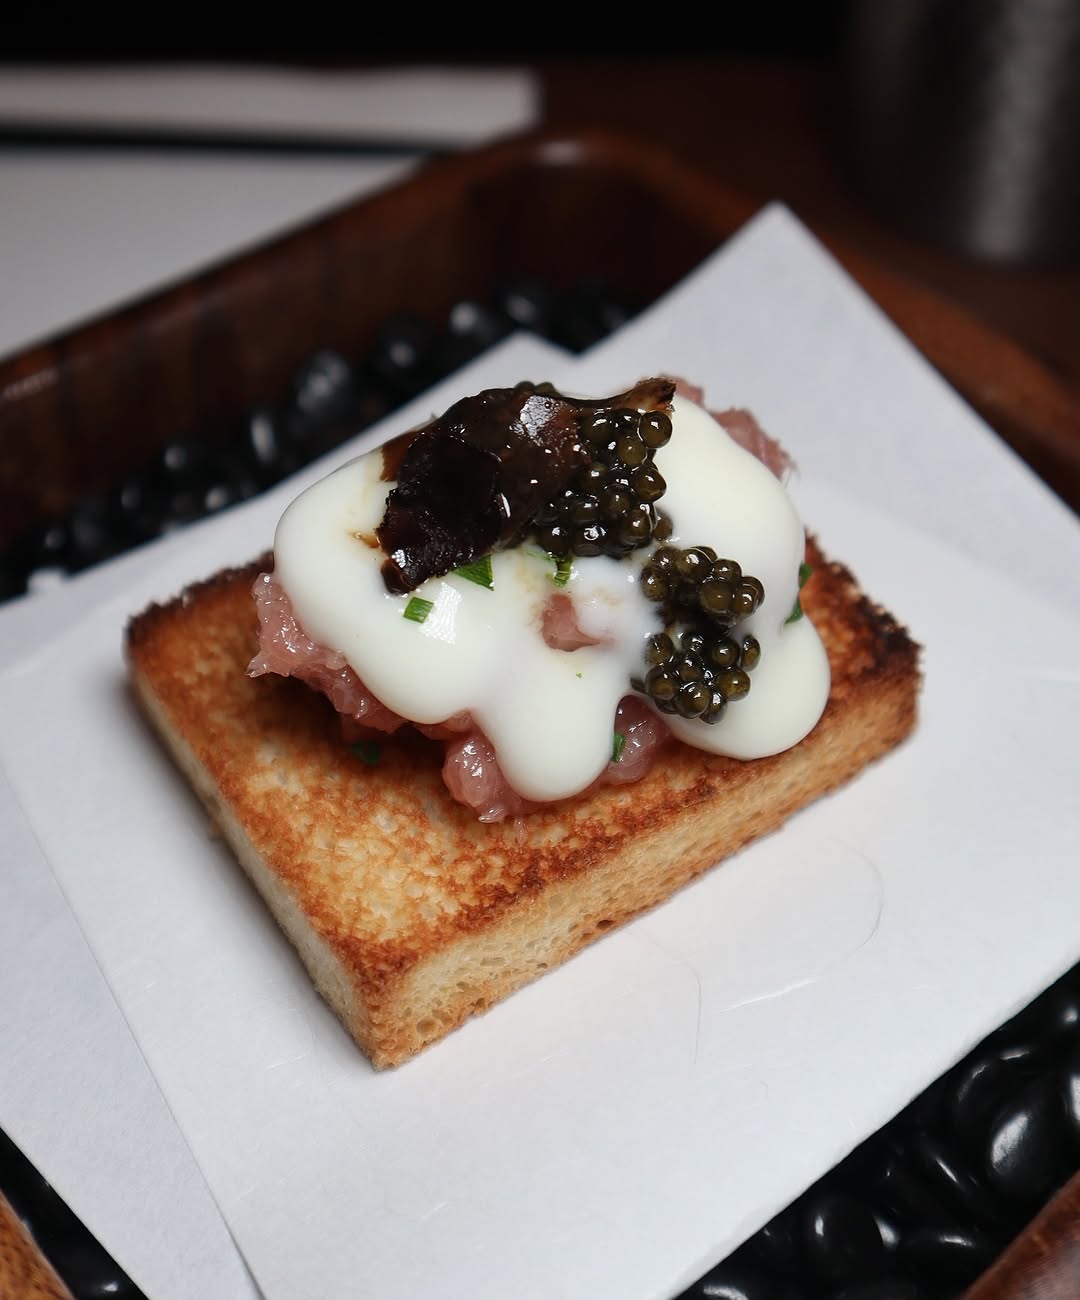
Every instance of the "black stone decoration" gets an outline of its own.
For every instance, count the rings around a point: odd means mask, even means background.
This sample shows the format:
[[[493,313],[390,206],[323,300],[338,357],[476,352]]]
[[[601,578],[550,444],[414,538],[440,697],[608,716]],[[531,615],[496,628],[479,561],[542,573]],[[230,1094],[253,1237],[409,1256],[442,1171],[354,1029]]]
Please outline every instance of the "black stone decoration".
[[[684,1292],[680,1300],[947,1300],[960,1295],[1080,1165],[1080,964],[1020,1014],[1001,1028],[724,1261]],[[581,351],[630,317],[632,304],[608,286],[589,280],[563,293],[525,275],[504,282],[488,303],[462,302],[453,307],[441,332],[417,316],[403,315],[386,322],[369,354],[351,363],[333,351],[320,350],[300,368],[281,407],[255,406],[228,439],[178,436],[137,472],[98,496],[83,498],[67,518],[37,522],[0,555],[0,602],[53,574],[75,572],[263,490],[382,417],[517,327]],[[142,1294],[7,1137],[0,1131],[0,1189],[78,1300],[137,1300]],[[738,1170],[718,1170],[718,1178],[738,1178]]]

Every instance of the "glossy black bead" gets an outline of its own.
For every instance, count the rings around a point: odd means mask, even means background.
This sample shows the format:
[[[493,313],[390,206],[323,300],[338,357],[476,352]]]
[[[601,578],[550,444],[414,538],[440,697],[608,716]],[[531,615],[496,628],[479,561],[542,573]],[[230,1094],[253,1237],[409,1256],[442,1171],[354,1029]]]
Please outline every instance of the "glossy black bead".
[[[848,1286],[830,1296],[828,1300],[932,1300],[931,1295],[914,1281],[893,1276],[888,1276]]]
[[[54,568],[66,568],[70,550],[70,528],[67,518],[49,518],[34,524],[18,537],[10,552],[10,561],[25,574],[41,569]]]
[[[989,1185],[1003,1195],[1017,1201],[1033,1202],[1047,1196],[1060,1175],[1065,1136],[1065,1125],[1058,1087],[1053,1077],[1040,1077],[1029,1083],[996,1113],[990,1124],[984,1151],[984,1168]]]
[[[548,333],[557,303],[557,297],[551,287],[534,278],[518,277],[506,281],[498,287],[494,296],[495,305],[517,326],[541,334]]]
[[[995,1198],[986,1184],[975,1176],[946,1142],[925,1131],[920,1131],[910,1139],[908,1147],[914,1167],[935,1189],[962,1223],[973,1222],[990,1231],[1005,1228],[1008,1218],[999,1210]]]
[[[885,1252],[879,1228],[872,1212],[866,1204],[849,1195],[817,1192],[806,1196],[802,1209],[804,1257],[810,1270],[820,1278],[836,1282],[853,1281],[870,1276],[884,1265]]]
[[[867,1180],[867,1191],[870,1199],[897,1219],[902,1226],[946,1217],[948,1209],[947,1201],[931,1186],[913,1170],[911,1159],[901,1147],[887,1144],[873,1164]]]
[[[685,1300],[781,1300],[810,1300],[810,1295],[799,1282],[792,1279],[781,1278],[745,1257],[745,1252],[740,1252],[740,1257],[725,1261],[714,1268],[684,1293]]]
[[[1054,985],[1041,997],[1032,1009],[1037,1030],[1049,1038],[1069,1038],[1080,1033],[1080,988],[1076,981],[1065,977]]]
[[[265,406],[252,408],[245,416],[241,428],[232,445],[238,465],[252,475],[259,486],[272,485],[299,467],[300,456],[295,447],[286,439],[283,423],[273,411]]]
[[[1015,1043],[999,1043],[997,1049],[992,1051],[981,1050],[958,1067],[948,1078],[948,1097],[945,1114],[948,1135],[970,1156],[977,1156],[982,1150],[990,1121],[1009,1094],[1033,1076],[1045,1059],[1045,1050],[1038,1040],[1026,1039]]]
[[[797,1207],[788,1207],[758,1231],[748,1245],[765,1265],[775,1271],[782,1273],[797,1271],[801,1247],[801,1224]]]
[[[348,362],[337,352],[330,349],[323,349],[313,355],[296,372],[290,389],[289,404],[290,423],[293,430],[304,432],[317,426],[345,410],[351,402],[353,376]]]
[[[1078,1039],[1064,1059],[1059,1076],[1062,1106],[1067,1130],[1075,1146],[1080,1144],[1080,1039]]]
[[[161,485],[167,492],[183,487],[190,487],[201,483],[208,471],[209,459],[207,444],[202,438],[189,436],[172,440],[161,447],[150,462],[149,475],[153,486]]]
[[[386,383],[395,397],[410,396],[420,391],[429,381],[437,338],[431,326],[421,318],[413,315],[401,315],[386,323],[380,332],[367,360],[371,372],[379,380]]]
[[[550,336],[557,342],[574,351],[582,351],[611,333],[629,318],[631,311],[625,299],[603,281],[588,279],[581,282],[563,299],[551,325]]]
[[[122,548],[140,543],[158,535],[163,525],[164,507],[164,494],[152,488],[147,474],[140,473],[124,479],[106,494],[106,512],[114,538]]]
[[[73,572],[81,570],[108,559],[125,548],[128,542],[116,514],[111,495],[96,495],[82,498],[75,506],[69,518],[70,542],[69,567]]]
[[[989,1266],[998,1253],[998,1247],[991,1239],[976,1229],[962,1228],[954,1225],[919,1226],[905,1233],[897,1249],[896,1258],[905,1271],[936,1290],[951,1284],[968,1284]]]

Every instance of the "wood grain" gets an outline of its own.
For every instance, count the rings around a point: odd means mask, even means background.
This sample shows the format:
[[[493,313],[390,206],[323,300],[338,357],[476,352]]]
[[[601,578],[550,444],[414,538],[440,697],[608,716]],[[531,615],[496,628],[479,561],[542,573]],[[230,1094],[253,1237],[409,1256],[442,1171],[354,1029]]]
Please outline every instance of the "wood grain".
[[[5,1197],[0,1192],[0,1300],[72,1300],[71,1293],[51,1268]]]
[[[1080,1293],[1080,1173],[1077,1173],[1044,1208],[1028,1227],[964,1295],[963,1300],[1076,1300]]]
[[[646,303],[678,281],[752,214],[755,204],[674,160],[668,153],[602,133],[568,136],[539,133],[510,140],[478,153],[433,163],[415,180],[330,215],[311,226],[0,364],[0,547],[34,520],[67,511],[82,494],[107,490],[169,439],[193,430],[223,437],[252,403],[281,400],[296,367],[320,346],[358,357],[371,347],[383,322],[395,313],[410,310],[438,325],[456,299],[488,297],[510,275],[527,273],[564,288],[589,275],[601,277]],[[1075,393],[1043,365],[960,310],[833,239],[830,246],[965,397],[1074,505],[1080,505],[1080,434]]]

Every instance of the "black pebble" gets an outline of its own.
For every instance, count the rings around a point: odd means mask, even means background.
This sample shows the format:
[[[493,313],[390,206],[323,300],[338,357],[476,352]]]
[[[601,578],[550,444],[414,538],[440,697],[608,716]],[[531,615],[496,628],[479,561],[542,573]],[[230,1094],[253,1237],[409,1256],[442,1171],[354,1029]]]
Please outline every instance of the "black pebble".
[[[944,1141],[927,1132],[920,1132],[911,1139],[909,1148],[913,1161],[921,1173],[964,1222],[972,1221],[990,1230],[1003,1229],[1008,1220],[997,1207],[995,1200],[987,1187],[974,1176]]]
[[[348,362],[338,353],[328,348],[316,353],[301,366],[292,383],[289,400],[290,430],[294,436],[302,437],[345,412],[353,401],[353,374]]]
[[[947,1202],[925,1179],[917,1174],[910,1159],[901,1147],[889,1144],[885,1146],[867,1181],[867,1191],[874,1204],[879,1205],[904,1225],[942,1218],[947,1215]]]
[[[1067,976],[1060,980],[1038,1000],[1038,1029],[1052,1038],[1070,1038],[1080,1031],[1080,985],[1074,977]]]
[[[118,535],[118,529],[107,498],[103,496],[89,496],[81,499],[76,505],[69,519],[69,567],[74,573],[103,561],[123,549],[124,539]]]
[[[160,448],[150,463],[149,472],[153,486],[159,485],[166,491],[197,485],[203,480],[208,470],[209,460],[207,444],[203,439],[188,436],[172,440]]]
[[[809,1294],[799,1283],[778,1278],[762,1268],[742,1258],[732,1258],[718,1265],[685,1292],[679,1300],[809,1300]]]
[[[751,1240],[750,1244],[755,1253],[765,1265],[781,1273],[793,1272],[797,1269],[801,1245],[800,1237],[801,1231],[800,1219],[797,1207],[788,1207],[758,1231]]]
[[[802,1206],[803,1242],[806,1260],[810,1270],[818,1277],[838,1282],[853,1281],[871,1276],[884,1265],[885,1251],[879,1228],[872,1212],[865,1203],[847,1195],[820,1192],[806,1197]]]
[[[897,1258],[905,1270],[936,1289],[952,1283],[969,1283],[985,1270],[997,1255],[998,1249],[994,1242],[976,1229],[966,1229],[955,1226],[917,1227],[905,1234],[897,1250]]]
[[[577,352],[582,351],[609,334],[628,319],[632,313],[627,303],[607,284],[592,279],[581,282],[563,301],[552,323],[551,336],[554,341]]]
[[[32,526],[17,538],[7,559],[13,571],[24,578],[34,572],[44,569],[66,569],[69,561],[70,551],[70,529],[67,519],[52,518],[43,520]]]
[[[548,334],[557,304],[556,294],[541,281],[526,277],[519,277],[505,282],[497,289],[494,297],[497,307],[517,326],[541,334]]]
[[[251,409],[246,415],[239,434],[231,446],[239,465],[251,474],[258,486],[270,486],[300,467],[300,455],[287,441],[281,420],[267,407],[262,406]]]
[[[1060,1077],[1061,1091],[1068,1131],[1075,1143],[1080,1143],[1080,1039],[1078,1039],[1064,1060]]]
[[[421,318],[409,314],[395,318],[386,324],[380,332],[368,360],[371,371],[378,379],[386,384],[397,398],[411,396],[427,385],[432,369],[432,358],[437,341],[434,330]]]
[[[1059,1176],[1064,1134],[1064,1128],[1059,1091],[1053,1078],[1041,1077],[1028,1084],[996,1113],[989,1127],[984,1154],[984,1166],[989,1184],[1003,1195],[1018,1201],[1032,1202],[1046,1196]]]
[[[848,1286],[830,1296],[829,1300],[930,1300],[930,1294],[913,1281],[891,1276]]]
[[[971,1156],[977,1156],[982,1150],[989,1124],[1008,1093],[1033,1076],[1045,1062],[1047,1054],[1044,1045],[1038,1039],[1026,1038],[1019,1041],[999,1043],[996,1050],[979,1052],[964,1062],[949,1076],[950,1094],[947,1110],[947,1123],[951,1138]]]

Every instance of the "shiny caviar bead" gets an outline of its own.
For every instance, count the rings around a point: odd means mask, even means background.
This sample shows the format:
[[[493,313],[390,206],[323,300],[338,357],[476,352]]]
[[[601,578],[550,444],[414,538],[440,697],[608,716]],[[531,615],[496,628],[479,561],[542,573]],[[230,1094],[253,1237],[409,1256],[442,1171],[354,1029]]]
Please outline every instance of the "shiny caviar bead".
[[[636,469],[631,477],[631,486],[641,500],[651,503],[661,497],[666,489],[666,482],[657,470],[650,466],[643,465]]]
[[[642,415],[639,427],[642,438],[649,448],[655,449],[665,446],[671,437],[672,431],[671,421],[667,414],[661,411],[649,411]]]
[[[716,688],[720,690],[729,701],[738,700],[747,695],[750,689],[750,679],[747,673],[740,669],[731,669],[717,675],[714,680]]]
[[[658,666],[651,669],[645,679],[646,692],[658,703],[668,702],[672,701],[682,685],[677,677],[667,668],[663,666]]]
[[[645,659],[647,664],[654,666],[666,663],[672,658],[675,652],[675,647],[670,637],[665,633],[658,633],[651,636],[646,643]]]
[[[615,449],[617,455],[624,465],[631,468],[643,466],[648,458],[649,450],[644,442],[636,432],[628,431],[620,434],[616,440]]]
[[[723,693],[714,688],[710,694],[710,703],[702,716],[705,723],[716,724],[725,713],[727,705],[727,700]]]
[[[705,670],[699,656],[688,653],[681,653],[672,659],[668,666],[682,682],[704,681]]]
[[[666,576],[652,568],[646,568],[641,575],[640,584],[642,592],[650,601],[659,602],[667,600],[670,593],[670,587]]]
[[[711,702],[712,693],[707,685],[701,681],[689,681],[681,686],[675,699],[677,709],[681,716],[688,718],[695,718],[700,716],[708,709]]]
[[[680,647],[684,652],[701,655],[706,647],[706,637],[700,629],[694,628],[688,628],[680,634],[679,643]]]
[[[569,512],[569,517],[572,522],[579,525],[595,523],[600,518],[601,510],[599,501],[595,497],[585,496],[571,501]]]
[[[759,642],[752,636],[747,635],[742,642],[741,666],[745,671],[751,671],[759,663],[761,651]]]
[[[698,593],[698,600],[703,611],[714,618],[728,618],[735,609],[735,593],[730,583],[711,578],[701,584]]]
[[[674,574],[677,570],[677,561],[679,553],[674,547],[661,546],[652,556],[651,565],[662,572]]]
[[[733,611],[737,620],[741,620],[749,616],[757,609],[760,599],[756,590],[745,582],[740,582],[735,588],[733,594]]]
[[[724,670],[738,666],[740,657],[739,647],[730,638],[722,637],[709,648],[709,659],[716,668]]]
[[[713,576],[719,580],[737,583],[742,579],[742,570],[738,563],[729,559],[717,559],[714,552],[713,559]]]
[[[600,505],[606,518],[615,521],[626,515],[634,504],[634,497],[628,488],[624,485],[617,482],[608,485],[604,488],[600,498]]]
[[[681,577],[693,581],[700,582],[710,568],[710,560],[706,553],[700,548],[691,548],[681,552],[676,561],[676,568]]]

